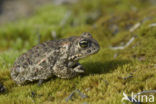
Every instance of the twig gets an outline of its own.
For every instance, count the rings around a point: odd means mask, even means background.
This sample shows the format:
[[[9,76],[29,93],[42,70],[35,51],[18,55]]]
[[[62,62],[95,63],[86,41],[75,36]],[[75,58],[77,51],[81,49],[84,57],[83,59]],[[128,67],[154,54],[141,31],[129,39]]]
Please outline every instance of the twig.
[[[152,24],[147,25],[150,27],[156,27],[156,23],[152,23]]]
[[[133,75],[129,75],[129,76],[121,78],[125,80],[126,80],[133,77]]]
[[[156,93],[156,90],[150,90],[146,91],[143,91],[136,94],[136,97],[138,95],[150,93]]]
[[[127,44],[123,46],[111,47],[109,48],[113,50],[118,50],[118,49],[122,50],[128,46],[134,41],[135,37],[133,37],[126,43]]]
[[[138,28],[140,27],[141,23],[139,22],[137,23],[129,29],[129,32],[133,32],[134,31]]]
[[[125,80],[133,77],[133,75],[131,75],[129,76],[122,78]]]
[[[66,23],[68,19],[71,15],[71,11],[68,11],[65,15],[61,22],[60,21],[60,26],[63,27]]]
[[[81,91],[77,89],[71,93],[66,99],[66,101],[72,100],[72,96],[73,97],[75,93],[78,93],[81,98],[87,98],[89,96],[87,96],[81,92],[79,92]]]
[[[129,29],[129,32],[133,32],[134,31],[142,25],[140,24],[142,24],[147,21],[151,19],[151,17],[147,17],[145,18],[139,22],[137,23]]]

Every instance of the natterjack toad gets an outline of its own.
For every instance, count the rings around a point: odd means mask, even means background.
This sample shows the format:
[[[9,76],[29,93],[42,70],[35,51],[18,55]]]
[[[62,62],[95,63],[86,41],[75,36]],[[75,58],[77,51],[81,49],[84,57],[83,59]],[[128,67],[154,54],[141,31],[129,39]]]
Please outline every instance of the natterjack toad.
[[[18,84],[24,84],[27,82],[32,82],[36,80],[42,81],[51,78],[52,76],[56,76],[62,78],[72,78],[79,74],[79,73],[83,73],[84,71],[83,67],[78,62],[79,59],[89,56],[89,55],[97,53],[99,51],[100,47],[97,41],[93,39],[90,33],[85,32],[80,36],[75,36],[65,39],[49,41],[45,42],[34,47],[26,53],[25,53],[18,58],[15,62],[13,67],[11,70],[11,76],[14,81]]]

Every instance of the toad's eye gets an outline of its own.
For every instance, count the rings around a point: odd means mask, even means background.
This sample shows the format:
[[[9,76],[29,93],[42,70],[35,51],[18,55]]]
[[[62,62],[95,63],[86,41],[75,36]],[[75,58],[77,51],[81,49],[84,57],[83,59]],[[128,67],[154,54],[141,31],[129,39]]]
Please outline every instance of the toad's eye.
[[[87,40],[83,40],[79,42],[79,44],[81,48],[85,48],[88,47],[88,41]]]

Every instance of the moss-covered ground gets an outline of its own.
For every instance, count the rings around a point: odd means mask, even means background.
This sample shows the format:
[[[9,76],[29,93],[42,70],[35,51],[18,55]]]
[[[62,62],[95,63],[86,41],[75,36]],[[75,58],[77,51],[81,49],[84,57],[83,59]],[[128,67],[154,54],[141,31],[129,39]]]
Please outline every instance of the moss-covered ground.
[[[82,0],[81,3],[70,5],[63,5],[59,6],[49,5],[42,7],[37,11],[31,17],[19,20],[13,23],[10,23],[0,27],[0,82],[4,84],[7,89],[6,93],[0,94],[0,104],[122,104],[121,100],[124,92],[129,95],[133,92],[136,93],[147,90],[156,90],[156,27],[149,25],[156,22],[156,6],[145,0]],[[48,40],[64,38],[76,35],[79,35],[83,32],[88,32],[92,33],[94,38],[98,41],[101,47],[99,53],[81,60],[80,63],[87,69],[85,74],[69,80],[56,78],[46,82],[40,87],[35,83],[22,86],[18,86],[11,80],[10,73],[10,69],[16,58],[38,43],[43,42]],[[78,89],[89,97],[83,99],[77,95],[73,96],[73,100],[67,102],[65,99],[76,89]],[[134,41],[122,50],[112,50],[110,47],[124,46],[132,37],[135,37]],[[129,31],[138,23],[141,25],[133,31]],[[56,32],[56,37],[51,34]],[[156,94],[155,96],[155,104],[156,104]]]

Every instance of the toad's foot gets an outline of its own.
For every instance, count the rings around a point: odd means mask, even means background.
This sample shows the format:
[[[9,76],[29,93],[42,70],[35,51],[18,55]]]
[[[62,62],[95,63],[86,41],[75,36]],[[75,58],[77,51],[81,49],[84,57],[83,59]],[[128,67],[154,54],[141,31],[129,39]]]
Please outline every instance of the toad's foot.
[[[83,73],[84,71],[84,69],[82,65],[78,63],[77,63],[73,69],[75,72],[79,73]]]

